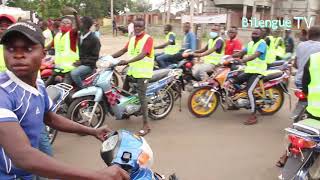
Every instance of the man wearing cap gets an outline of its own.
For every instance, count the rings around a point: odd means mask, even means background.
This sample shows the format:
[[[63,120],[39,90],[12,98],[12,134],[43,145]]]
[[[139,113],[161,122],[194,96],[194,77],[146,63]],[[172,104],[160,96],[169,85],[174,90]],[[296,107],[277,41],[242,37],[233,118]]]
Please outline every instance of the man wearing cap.
[[[42,60],[45,56],[44,43],[44,39],[41,29],[32,23],[24,22],[18,22],[7,29],[4,33],[0,42],[4,47],[4,58],[6,66],[8,70],[0,74],[0,94],[1,98],[0,107],[0,179],[5,180],[18,179],[31,180],[34,174],[52,179],[71,179],[84,180],[91,179],[95,180],[106,179],[117,180],[130,179],[124,170],[114,166],[97,171],[79,169],[56,160],[38,151],[40,132],[45,124],[63,132],[86,134],[91,135],[103,141],[105,136],[110,130],[106,127],[96,129],[90,128],[71,121],[54,113],[52,103],[47,94],[43,81],[37,80],[37,76]]]
[[[0,40],[1,38],[1,37],[4,31],[12,24],[16,22],[15,18],[13,16],[5,14],[1,14],[0,17]],[[0,43],[0,72],[2,72],[6,70],[5,64],[4,62],[3,51],[3,47]]]

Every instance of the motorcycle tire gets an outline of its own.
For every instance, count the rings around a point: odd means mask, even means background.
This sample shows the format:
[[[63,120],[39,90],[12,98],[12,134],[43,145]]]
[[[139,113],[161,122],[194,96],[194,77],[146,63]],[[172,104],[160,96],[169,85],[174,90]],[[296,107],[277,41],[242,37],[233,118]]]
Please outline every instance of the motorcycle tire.
[[[273,95],[276,93],[274,92],[278,93],[278,97],[281,99],[279,101],[274,104],[276,104],[275,108],[262,108],[260,107],[257,109],[261,115],[272,115],[279,111],[283,105],[284,101],[284,93],[281,87],[275,86],[277,87],[273,87],[267,90],[266,89],[266,93],[268,93],[270,89],[271,90],[273,91]]]
[[[188,101],[188,108],[191,113],[198,118],[202,118],[210,116],[211,114],[215,112],[219,104],[219,97],[216,92],[213,94],[211,102],[210,101],[211,105],[209,108],[203,107],[203,105],[199,104],[199,98],[209,92],[210,92],[211,88],[209,87],[204,87],[196,89],[190,94]],[[197,107],[200,106],[202,107],[201,110],[198,110]]]
[[[100,113],[100,117],[95,125],[90,124],[90,125],[86,122],[78,122],[82,120],[81,118],[82,116],[83,115],[79,114],[79,110],[84,110],[81,112],[84,113],[83,111],[85,111],[87,107],[79,107],[81,106],[88,105],[88,104],[90,101],[92,105],[89,107],[93,107],[94,103],[94,97],[92,96],[85,96],[87,97],[83,97],[75,99],[74,100],[70,105],[68,109],[67,116],[69,119],[75,122],[94,128],[98,128],[102,126],[105,120],[106,112],[106,108],[103,102],[100,102],[97,107],[95,114],[96,116],[97,114],[96,112]],[[83,109],[77,109],[79,108],[85,108]],[[90,109],[89,112],[91,113]]]
[[[119,78],[115,73],[113,73],[112,77],[112,81],[111,79],[113,85],[117,87],[119,86],[120,79]]]
[[[173,108],[174,104],[174,98],[171,91],[169,90],[164,90],[166,91],[162,91],[164,92],[166,97],[168,98],[169,102],[166,103],[167,107],[165,109],[163,113],[159,114],[155,114],[154,110],[149,109],[148,112],[148,116],[153,120],[160,120],[165,118],[169,115]],[[155,104],[155,102],[152,102],[152,104]]]
[[[49,136],[49,140],[50,144],[54,144],[53,143],[55,140],[57,136],[58,132],[57,130],[50,127],[46,126],[46,130],[47,130]]]

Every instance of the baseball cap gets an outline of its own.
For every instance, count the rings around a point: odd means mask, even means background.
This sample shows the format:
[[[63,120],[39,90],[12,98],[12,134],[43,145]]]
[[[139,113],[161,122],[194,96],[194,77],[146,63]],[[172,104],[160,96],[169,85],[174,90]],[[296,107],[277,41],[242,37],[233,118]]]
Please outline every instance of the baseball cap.
[[[40,45],[44,46],[45,39],[42,33],[42,31],[36,24],[29,22],[18,22],[14,24],[10,25],[6,31],[5,30],[1,39],[0,44],[5,44],[6,41],[7,43],[7,39],[11,34],[16,33],[20,33],[27,37],[30,40],[36,44],[42,44]]]
[[[13,23],[17,22],[16,21],[16,20],[13,16],[6,14],[0,14],[0,19],[7,19]]]

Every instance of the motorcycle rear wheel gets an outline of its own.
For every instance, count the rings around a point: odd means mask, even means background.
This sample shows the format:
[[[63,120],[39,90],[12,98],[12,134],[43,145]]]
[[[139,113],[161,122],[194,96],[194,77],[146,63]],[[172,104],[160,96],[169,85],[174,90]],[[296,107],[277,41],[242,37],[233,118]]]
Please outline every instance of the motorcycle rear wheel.
[[[159,120],[163,119],[169,115],[173,108],[174,104],[174,98],[171,91],[169,90],[165,90],[161,92],[156,96],[158,96],[155,100],[151,100],[151,102],[154,106],[155,105],[158,103],[164,103],[158,101],[165,101],[165,106],[160,108],[161,109],[155,109],[153,110],[149,108],[148,112],[149,117],[154,120]],[[164,97],[161,99],[157,98],[160,96]],[[150,106],[150,102],[148,105],[148,107]],[[161,93],[165,93],[163,94],[161,96]],[[160,114],[159,112],[160,110]]]
[[[213,112],[214,113],[217,108],[219,103],[219,99],[218,95],[214,92],[210,91],[212,89],[209,87],[204,87],[196,89],[193,93],[190,94],[188,101],[188,108],[191,113],[195,116],[199,118],[202,118],[210,116]],[[204,101],[207,101],[208,97],[212,95],[210,94],[213,93],[211,98],[206,108],[205,104],[204,106]]]
[[[275,98],[275,102],[270,106],[271,105],[265,105],[262,107],[258,108],[258,111],[263,115],[272,115],[279,111],[281,108],[284,102],[284,94],[283,90],[279,87],[273,87],[267,90],[266,91],[266,96],[269,97],[270,97],[270,90]]]

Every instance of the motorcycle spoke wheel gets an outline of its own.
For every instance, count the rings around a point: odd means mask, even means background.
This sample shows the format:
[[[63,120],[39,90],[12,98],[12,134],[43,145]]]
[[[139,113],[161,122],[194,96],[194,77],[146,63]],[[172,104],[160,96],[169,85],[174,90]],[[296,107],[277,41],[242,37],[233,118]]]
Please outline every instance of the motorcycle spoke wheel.
[[[271,115],[275,113],[280,110],[284,102],[284,98],[283,91],[281,89],[274,87],[273,88],[266,90],[266,97],[273,102],[270,104],[265,104],[261,105],[259,111],[264,115]],[[271,97],[270,91],[272,91],[272,96],[274,97]]]
[[[156,99],[152,100],[150,104],[148,105],[149,107],[151,103],[152,108],[150,109],[149,110],[149,115],[151,119],[155,120],[159,120],[165,118],[171,111],[173,107],[174,101],[174,99],[172,93],[169,91],[162,91],[157,95]]]
[[[216,94],[216,93],[210,91],[210,88],[202,88],[195,91],[195,92],[190,95],[189,100],[188,106],[191,113],[193,114],[197,117],[206,117],[212,114],[216,109],[218,105],[218,97]],[[207,102],[210,95],[211,97],[211,98],[206,106],[206,102]]]

